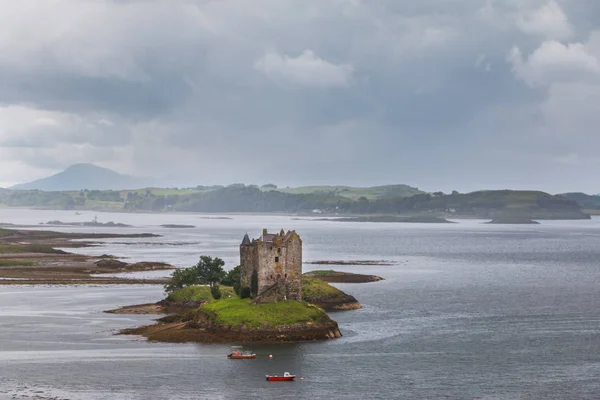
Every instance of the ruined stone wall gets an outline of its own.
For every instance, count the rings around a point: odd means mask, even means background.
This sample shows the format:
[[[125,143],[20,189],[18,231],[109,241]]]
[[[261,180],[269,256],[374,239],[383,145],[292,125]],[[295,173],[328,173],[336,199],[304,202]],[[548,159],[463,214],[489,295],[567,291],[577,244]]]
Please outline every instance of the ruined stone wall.
[[[285,262],[288,285],[288,297],[298,300],[302,300],[302,241],[296,234],[288,241],[287,245]]]
[[[256,246],[250,245],[241,245],[240,248],[240,263],[241,269],[240,278],[242,286],[250,287],[251,277],[253,269],[258,269],[258,254]]]
[[[278,273],[282,273],[281,260],[279,253],[283,252],[283,250],[272,243],[259,243],[257,248],[258,252],[258,264],[260,267],[258,271],[258,275],[259,287],[258,292],[260,293],[269,286],[273,284]],[[279,257],[279,261],[276,263],[276,257]]]
[[[240,245],[241,284],[250,287],[252,273],[256,269],[258,276],[258,291],[259,295],[266,289],[278,282],[284,283],[287,289],[287,298],[301,300],[302,298],[302,242],[297,234],[293,234],[285,244],[281,239],[275,241],[276,243],[271,242],[253,241],[251,245]]]

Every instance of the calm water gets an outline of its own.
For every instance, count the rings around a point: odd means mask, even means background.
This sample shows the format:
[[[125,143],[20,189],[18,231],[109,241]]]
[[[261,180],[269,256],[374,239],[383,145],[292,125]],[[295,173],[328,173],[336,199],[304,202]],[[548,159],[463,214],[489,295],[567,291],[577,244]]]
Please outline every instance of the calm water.
[[[106,240],[102,246],[81,251],[90,254],[109,253],[135,260],[167,261],[179,266],[192,265],[201,253],[222,257],[229,268],[237,263],[239,243],[245,231],[256,237],[262,228],[298,230],[304,240],[304,260],[333,259],[381,259],[397,261],[395,266],[368,267],[350,266],[335,269],[377,274],[387,279],[377,283],[337,286],[358,298],[364,309],[331,314],[339,323],[344,337],[336,341],[252,347],[259,356],[256,360],[233,361],[225,359],[226,345],[172,345],[148,343],[133,337],[113,336],[115,330],[152,322],[149,316],[111,316],[100,311],[118,306],[159,300],[163,296],[161,287],[0,287],[0,398],[131,399],[406,399],[600,399],[600,220],[548,222],[535,226],[487,226],[478,221],[462,221],[455,225],[371,224],[297,221],[281,216],[233,216],[228,220],[203,219],[198,215],[96,214],[102,223],[111,220],[135,225],[116,232],[156,232],[165,236],[151,239]],[[71,212],[0,210],[0,222],[36,224],[50,220],[90,221],[94,213],[76,216]],[[287,371],[306,379],[291,383],[267,383],[263,375]],[[166,223],[197,225],[196,229],[164,229],[157,226]],[[84,228],[62,228],[73,231]]]

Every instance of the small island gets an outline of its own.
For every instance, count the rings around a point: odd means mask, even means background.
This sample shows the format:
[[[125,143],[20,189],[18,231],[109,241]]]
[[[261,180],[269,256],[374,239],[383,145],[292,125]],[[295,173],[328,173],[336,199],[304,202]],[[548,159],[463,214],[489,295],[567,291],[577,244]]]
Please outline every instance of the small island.
[[[131,227],[131,225],[126,224],[122,223],[118,223],[111,221],[104,223],[98,221],[96,216],[92,221],[84,222],[65,222],[58,220],[49,221],[45,223],[40,223],[40,225],[59,226],[74,226],[95,227]]]
[[[231,298],[205,303],[192,312],[167,316],[154,325],[122,330],[121,334],[141,335],[152,341],[169,342],[286,342],[331,339],[341,337],[337,323],[329,318],[322,309],[309,303],[290,300],[260,304],[251,304],[251,299]]]
[[[380,277],[375,275],[369,275],[352,273],[336,271],[332,270],[315,270],[304,274],[305,277],[309,277],[318,279],[322,280],[326,282],[335,283],[361,283],[376,282],[384,279]]]
[[[512,225],[536,225],[540,224],[540,223],[527,217],[520,217],[515,216],[511,217],[499,217],[485,223],[487,224]]]
[[[348,222],[363,222],[386,223],[419,223],[442,224],[452,224],[453,222],[441,217],[425,215],[407,216],[382,215],[380,216],[361,216],[355,217],[333,218],[329,218],[313,219],[319,221]]]
[[[223,270],[223,260],[202,255],[195,266],[175,271],[165,289],[168,294],[167,298],[159,303],[124,307],[106,312],[118,314],[169,313],[153,325],[121,330],[121,334],[141,335],[151,340],[166,342],[282,342],[333,339],[342,335],[336,322],[327,315],[325,310],[343,310],[361,308],[355,298],[346,294],[322,280],[302,275],[302,241],[295,231],[271,233],[264,230],[261,237],[252,240],[245,234],[240,247],[240,265],[227,273]]]
[[[391,266],[397,263],[393,261],[379,260],[318,260],[314,261],[309,261],[304,264],[323,265],[327,265],[350,266]]]

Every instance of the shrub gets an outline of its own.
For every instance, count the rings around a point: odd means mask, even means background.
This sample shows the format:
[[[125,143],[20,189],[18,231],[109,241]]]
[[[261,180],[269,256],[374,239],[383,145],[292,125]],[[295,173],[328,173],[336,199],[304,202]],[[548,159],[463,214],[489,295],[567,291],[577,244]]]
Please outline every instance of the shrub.
[[[242,287],[240,282],[238,281],[233,285],[233,289],[235,293],[239,296]]]
[[[248,287],[242,287],[240,290],[240,295],[239,293],[240,298],[245,299],[245,298],[249,298],[251,294],[251,289]]]
[[[221,291],[218,285],[213,285],[215,286],[211,286],[210,291],[211,289],[211,294],[214,299],[217,300],[221,299],[222,295]]]
[[[251,297],[253,298],[257,296],[258,294],[258,275],[256,270],[255,269],[252,273],[251,278],[251,283],[250,287]]]

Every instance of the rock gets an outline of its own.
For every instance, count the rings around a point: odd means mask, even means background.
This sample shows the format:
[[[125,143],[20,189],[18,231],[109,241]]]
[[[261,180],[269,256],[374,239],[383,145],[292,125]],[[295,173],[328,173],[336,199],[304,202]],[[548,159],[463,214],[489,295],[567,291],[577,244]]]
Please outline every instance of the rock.
[[[94,263],[96,266],[104,268],[122,268],[127,267],[128,263],[117,260],[113,258],[104,258],[95,262]]]

